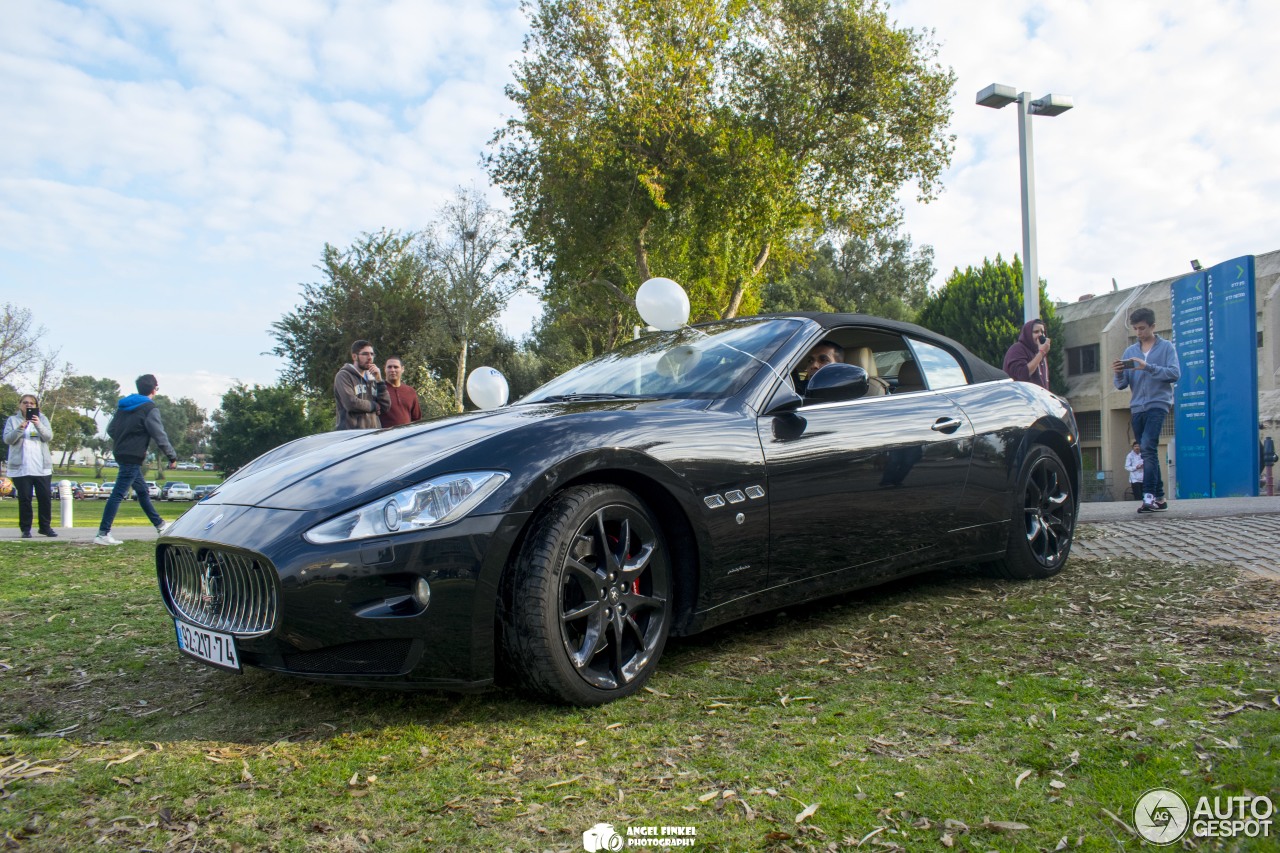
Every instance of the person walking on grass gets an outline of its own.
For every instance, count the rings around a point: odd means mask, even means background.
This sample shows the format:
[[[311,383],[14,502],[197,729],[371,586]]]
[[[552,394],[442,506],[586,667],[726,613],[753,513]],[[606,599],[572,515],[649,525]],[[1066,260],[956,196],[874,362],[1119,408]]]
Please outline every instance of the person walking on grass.
[[[107,501],[95,543],[101,545],[120,545],[121,541],[111,536],[111,529],[119,507],[132,487],[142,509],[159,533],[163,534],[168,526],[158,513],[152,503],[144,476],[143,468],[149,444],[153,440],[169,460],[168,469],[176,469],[177,455],[166,434],[154,398],[159,385],[155,375],[146,374],[138,377],[135,383],[138,393],[122,398],[107,428],[107,434],[113,440],[114,455],[119,467],[113,490]]]

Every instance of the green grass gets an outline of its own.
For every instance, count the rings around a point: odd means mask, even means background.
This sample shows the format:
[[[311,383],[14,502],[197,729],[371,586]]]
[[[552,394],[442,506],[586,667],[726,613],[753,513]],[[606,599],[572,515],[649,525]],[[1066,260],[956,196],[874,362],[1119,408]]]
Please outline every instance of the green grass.
[[[0,830],[17,849],[386,850],[582,850],[581,833],[593,825],[695,827],[695,850],[855,850],[942,850],[1138,849],[1143,845],[1107,813],[1129,822],[1137,796],[1152,786],[1172,787],[1188,798],[1253,792],[1280,801],[1280,700],[1277,696],[1280,584],[1242,578],[1229,568],[1073,560],[1062,577],[1043,583],[1001,583],[973,573],[934,575],[751,620],[695,638],[672,641],[648,690],[629,700],[589,710],[542,705],[501,690],[470,696],[349,690],[253,671],[235,677],[180,657],[156,590],[152,548],[139,542],[113,549],[9,543],[0,553]]]
[[[223,478],[221,472],[167,470],[163,472],[167,480],[157,480],[155,468],[148,468],[145,477],[162,485],[165,481],[186,482],[193,486],[221,483]],[[114,481],[118,468],[103,468],[101,477],[95,477],[93,467],[56,468],[52,476],[53,488],[57,488],[58,481],[65,479],[75,482],[91,481],[99,483]],[[74,501],[73,517],[75,527],[88,527],[99,524],[106,502],[104,498]],[[113,526],[137,526],[150,525],[150,521],[132,496],[120,506]],[[18,508],[16,498],[0,498],[0,527],[18,527]],[[176,518],[192,506],[192,502],[163,502],[152,499],[158,511],[167,521]],[[55,527],[61,524],[60,501],[53,501],[52,514]]]

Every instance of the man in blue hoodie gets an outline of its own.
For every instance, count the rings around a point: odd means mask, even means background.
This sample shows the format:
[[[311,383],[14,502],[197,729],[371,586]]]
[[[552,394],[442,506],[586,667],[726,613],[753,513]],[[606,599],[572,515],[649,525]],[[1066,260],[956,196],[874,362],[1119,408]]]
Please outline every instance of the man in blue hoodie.
[[[1165,511],[1167,507],[1157,451],[1160,433],[1173,402],[1174,386],[1180,378],[1180,365],[1176,350],[1172,343],[1156,334],[1154,330],[1155,316],[1151,308],[1139,308],[1130,313],[1128,322],[1139,340],[1126,349],[1121,359],[1112,363],[1115,389],[1131,389],[1131,420],[1134,440],[1140,444],[1143,466],[1143,502],[1137,512],[1148,513]]]
[[[120,504],[128,495],[129,489],[133,488],[141,507],[159,533],[163,533],[167,526],[152,504],[143,471],[148,446],[153,439],[169,460],[168,468],[175,469],[177,457],[164,429],[159,412],[153,400],[159,383],[154,375],[146,374],[137,378],[135,383],[138,393],[122,398],[112,419],[107,428],[107,433],[113,441],[114,455],[119,467],[113,491],[107,501],[99,531],[93,542],[100,545],[117,545],[123,542],[109,535]]]

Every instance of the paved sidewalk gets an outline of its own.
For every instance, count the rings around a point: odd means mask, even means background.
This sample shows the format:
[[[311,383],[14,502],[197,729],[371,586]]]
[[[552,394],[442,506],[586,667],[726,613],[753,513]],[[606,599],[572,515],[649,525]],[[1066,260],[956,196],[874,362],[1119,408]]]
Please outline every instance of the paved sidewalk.
[[[1082,503],[1079,518],[1082,525],[1072,549],[1072,554],[1089,558],[1128,558],[1141,551],[1153,558],[1166,561],[1230,563],[1264,577],[1280,581],[1280,496],[1249,498],[1228,498],[1170,501],[1168,512],[1138,515],[1136,501]]]
[[[79,543],[91,543],[98,531],[96,520],[88,522],[86,526],[79,526],[72,528],[53,527],[58,534],[56,538],[45,537],[33,531],[33,538],[29,540],[21,539],[20,531],[16,527],[0,529],[0,546],[14,542]],[[138,526],[114,526],[110,534],[115,538],[123,541],[138,540],[154,540],[158,538],[157,530],[148,524]]]

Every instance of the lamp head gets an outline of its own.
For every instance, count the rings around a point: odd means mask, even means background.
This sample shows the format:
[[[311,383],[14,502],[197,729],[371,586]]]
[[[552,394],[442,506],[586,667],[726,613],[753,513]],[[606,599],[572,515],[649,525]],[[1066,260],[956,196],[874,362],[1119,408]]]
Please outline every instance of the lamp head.
[[[991,84],[977,94],[976,104],[996,109],[1001,108],[1017,101],[1017,95],[1015,87],[1001,84]]]
[[[1029,111],[1035,115],[1056,116],[1073,108],[1073,99],[1069,96],[1054,94],[1049,94],[1031,102]]]

